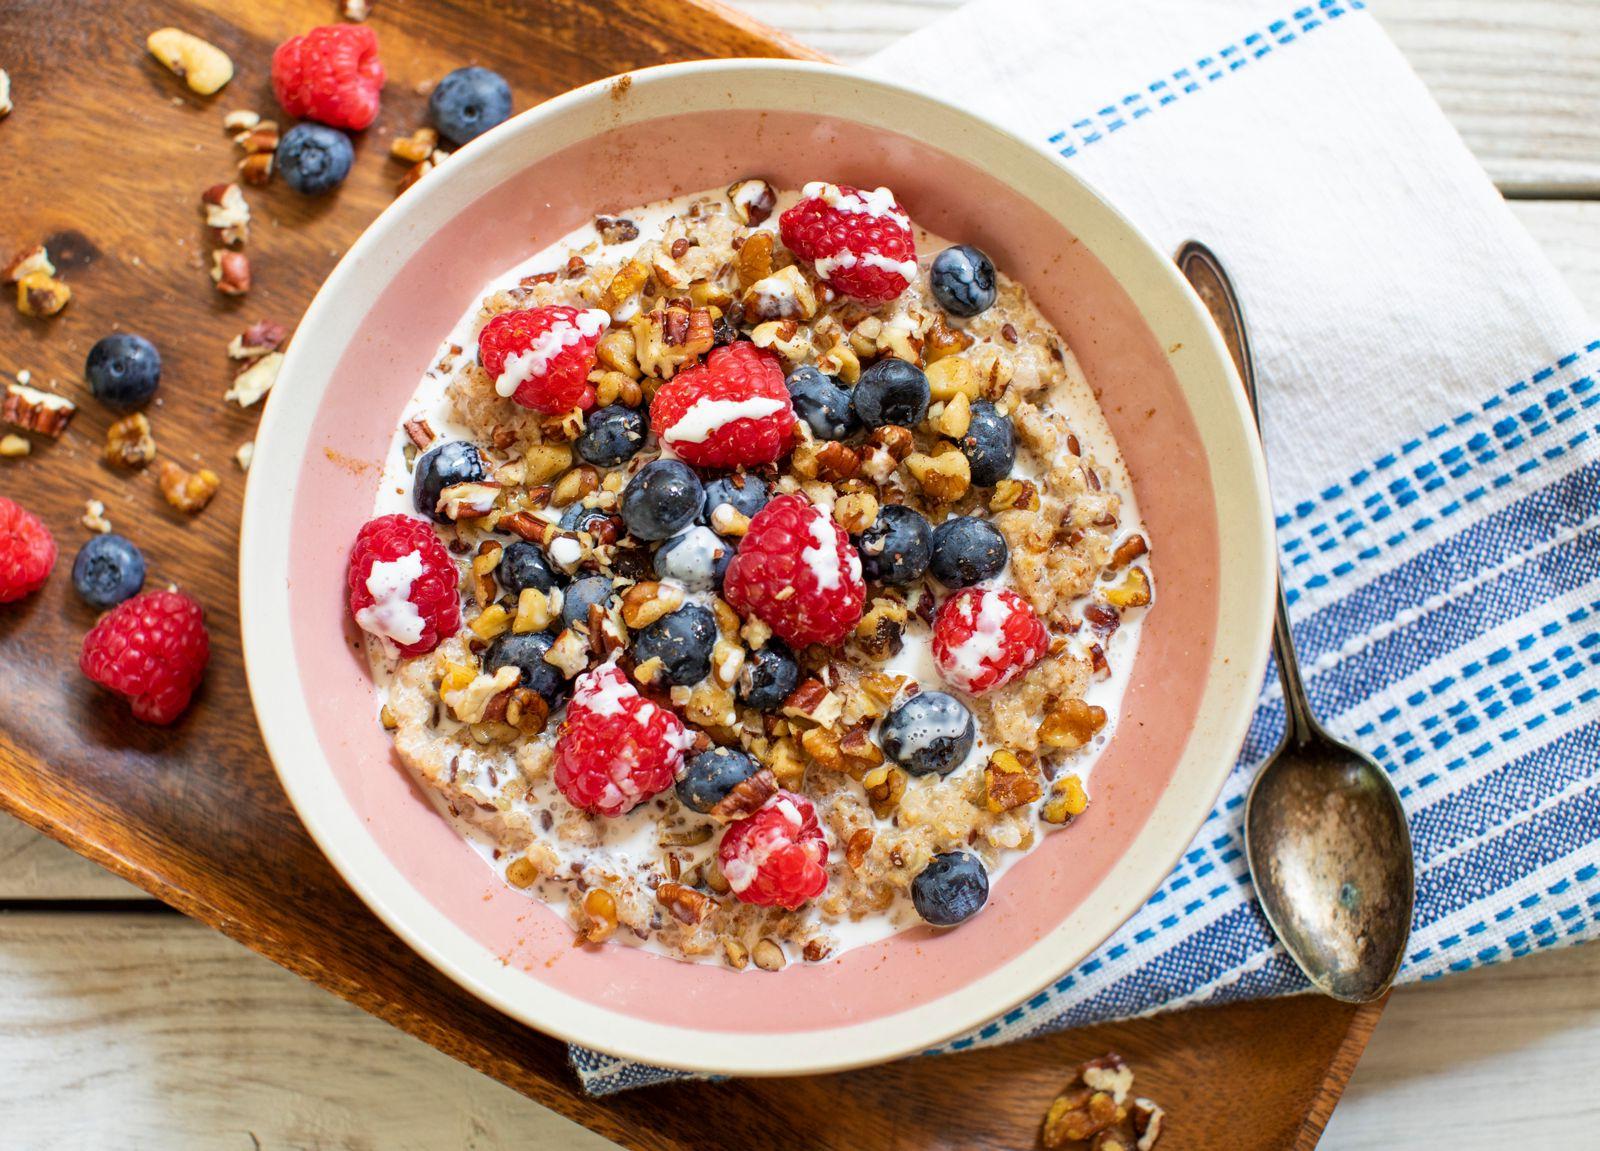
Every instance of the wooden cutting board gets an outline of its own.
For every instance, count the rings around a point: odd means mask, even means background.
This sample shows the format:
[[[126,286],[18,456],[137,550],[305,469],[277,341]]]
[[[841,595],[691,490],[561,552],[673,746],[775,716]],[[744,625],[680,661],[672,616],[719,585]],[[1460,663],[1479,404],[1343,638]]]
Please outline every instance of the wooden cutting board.
[[[995,1050],[815,1078],[661,1087],[598,1102],[582,1096],[561,1045],[486,1008],[424,963],[375,919],[339,879],[298,823],[264,754],[246,691],[239,644],[236,541],[244,482],[231,456],[253,433],[258,413],[226,404],[228,340],[257,318],[293,324],[345,248],[392,198],[403,167],[387,158],[388,140],[425,123],[420,84],[468,62],[491,66],[512,80],[519,109],[583,82],[637,66],[705,56],[817,54],[722,6],[689,0],[374,2],[372,19],[390,76],[381,119],[358,143],[354,174],[334,197],[306,201],[280,182],[248,192],[255,219],[248,251],[256,287],[241,301],[214,293],[198,198],[206,186],[232,178],[237,154],[221,127],[223,112],[242,107],[275,116],[267,73],[271,48],[288,35],[337,18],[335,0],[147,0],[113,5],[86,0],[14,0],[0,8],[0,34],[17,110],[0,124],[0,256],[43,240],[76,295],[62,316],[34,321],[0,305],[0,370],[29,373],[82,405],[63,440],[37,440],[30,458],[0,461],[0,489],[45,517],[63,549],[59,568],[42,594],[0,612],[0,806],[192,916],[546,1105],[629,1147],[681,1151],[732,1148],[1012,1149],[1033,1147],[1040,1117],[1071,1064],[1116,1047],[1136,1065],[1140,1090],[1168,1108],[1172,1149],[1311,1147],[1378,1019],[1378,1007],[1358,1010],[1311,998],[1191,1012],[1043,1038]],[[95,615],[72,594],[67,568],[89,532],[78,522],[88,498],[102,499],[115,528],[141,544],[151,565],[150,587],[175,582],[206,604],[214,646],[211,668],[197,704],[175,729],[144,728],[76,672],[76,650]],[[160,451],[187,466],[211,466],[224,482],[212,505],[193,519],[169,510],[150,475],[116,471],[100,460],[109,415],[89,398],[81,370],[89,346],[116,328],[143,332],[161,348],[165,366],[159,402],[149,410]],[[216,98],[196,97],[143,51],[146,34],[171,24],[208,38],[233,56],[237,76]]]

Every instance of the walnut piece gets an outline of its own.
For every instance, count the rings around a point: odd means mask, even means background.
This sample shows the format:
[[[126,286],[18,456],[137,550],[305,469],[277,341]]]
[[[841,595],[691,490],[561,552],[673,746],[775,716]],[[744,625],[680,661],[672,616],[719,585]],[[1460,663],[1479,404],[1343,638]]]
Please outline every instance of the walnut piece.
[[[119,466],[134,469],[141,468],[155,458],[156,448],[148,419],[143,412],[135,412],[112,423],[108,429],[105,452],[106,461]]]
[[[220,479],[213,471],[203,468],[191,473],[170,459],[163,458],[158,461],[156,472],[157,482],[167,503],[175,509],[190,515],[197,514],[207,506],[220,487]]]
[[[38,318],[47,318],[59,314],[70,301],[72,294],[70,287],[61,281],[41,272],[36,272],[20,278],[17,282],[17,305],[22,314]]]

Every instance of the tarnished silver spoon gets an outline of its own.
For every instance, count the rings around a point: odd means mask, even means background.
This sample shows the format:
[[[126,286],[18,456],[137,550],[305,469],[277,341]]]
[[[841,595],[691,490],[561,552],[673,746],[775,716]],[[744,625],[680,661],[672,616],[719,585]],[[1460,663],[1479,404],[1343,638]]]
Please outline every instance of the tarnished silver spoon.
[[[1333,738],[1315,720],[1300,676],[1280,577],[1273,648],[1285,702],[1286,730],[1283,741],[1259,770],[1248,797],[1245,813],[1246,856],[1260,904],[1280,941],[1317,989],[1347,1002],[1365,1002],[1381,997],[1391,986],[1406,950],[1414,899],[1414,857],[1404,810],[1385,772],[1370,756]],[[1220,261],[1203,245],[1191,240],[1177,254],[1178,265],[1206,305],[1229,347],[1259,424],[1254,368],[1240,304]]]

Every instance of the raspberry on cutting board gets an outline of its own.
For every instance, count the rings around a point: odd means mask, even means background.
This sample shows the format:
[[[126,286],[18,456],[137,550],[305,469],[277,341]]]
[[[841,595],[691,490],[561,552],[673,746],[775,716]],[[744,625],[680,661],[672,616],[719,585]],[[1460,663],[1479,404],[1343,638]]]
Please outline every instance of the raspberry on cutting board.
[[[579,676],[556,742],[555,782],[565,797],[577,808],[607,816],[620,816],[644,801],[673,786],[685,753],[695,741],[674,713],[645,698],[615,664],[607,664]]]
[[[935,662],[942,676],[956,687],[973,694],[981,694],[1014,681],[1048,653],[1051,635],[1026,600],[1008,589],[968,587],[948,597],[940,607],[934,621],[932,647]]]
[[[46,581],[57,558],[57,547],[49,530],[37,517],[10,499],[0,497],[0,604],[14,602],[36,592]]]
[[[429,523],[406,515],[392,514],[372,519],[360,529],[351,552],[347,580],[350,613],[360,628],[384,641],[387,650],[407,656],[427,654],[460,629],[459,571],[445,546]]]
[[[155,591],[127,599],[108,612],[83,639],[79,667],[89,679],[130,700],[134,717],[144,722],[165,726],[174,722],[183,714],[201,681],[209,656],[209,640],[202,607],[188,596],[172,591]]]
[[[286,113],[334,127],[361,130],[371,125],[379,112],[381,91],[386,77],[374,31],[365,24],[344,24],[312,28],[309,32],[286,40],[273,52],[270,75],[275,96]]]
[[[587,379],[597,362],[595,350],[611,319],[604,310],[557,305],[501,312],[490,319],[479,334],[479,363],[494,382],[496,393],[525,407],[549,414],[563,414],[575,408],[589,409],[595,402],[595,390]]]
[[[817,277],[836,291],[871,306],[897,298],[915,278],[918,270],[914,238],[909,217],[887,187],[869,191],[814,180],[803,187],[802,198],[780,216],[780,234],[786,248],[811,265]]]
[[[743,340],[714,350],[705,359],[662,385],[650,404],[651,427],[664,445],[685,462],[697,468],[752,467],[776,461],[789,450],[796,419],[782,369],[775,356]]]
[[[810,799],[781,789],[751,816],[728,825],[718,848],[718,864],[733,894],[744,903],[781,907],[792,911],[824,892],[827,885],[828,845]]]
[[[847,535],[827,514],[799,495],[782,495],[772,500],[754,516],[724,576],[724,599],[743,616],[755,615],[792,647],[799,648],[813,643],[834,644],[842,642],[862,616],[866,590],[859,555]]]

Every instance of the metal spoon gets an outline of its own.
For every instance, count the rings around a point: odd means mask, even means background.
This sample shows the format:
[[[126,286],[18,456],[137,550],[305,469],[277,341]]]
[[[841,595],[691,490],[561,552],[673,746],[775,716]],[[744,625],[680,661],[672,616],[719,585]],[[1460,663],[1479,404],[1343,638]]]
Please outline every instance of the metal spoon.
[[[1273,648],[1285,702],[1286,732],[1283,741],[1259,770],[1249,794],[1245,814],[1246,856],[1259,901],[1280,942],[1319,991],[1346,1002],[1368,1002],[1388,991],[1401,964],[1409,934],[1414,897],[1414,860],[1408,827],[1398,795],[1383,769],[1369,756],[1333,738],[1315,721],[1299,671],[1280,577]],[[1259,427],[1254,367],[1241,309],[1233,287],[1216,256],[1193,240],[1178,252],[1177,264],[1207,306],[1233,356]]]

